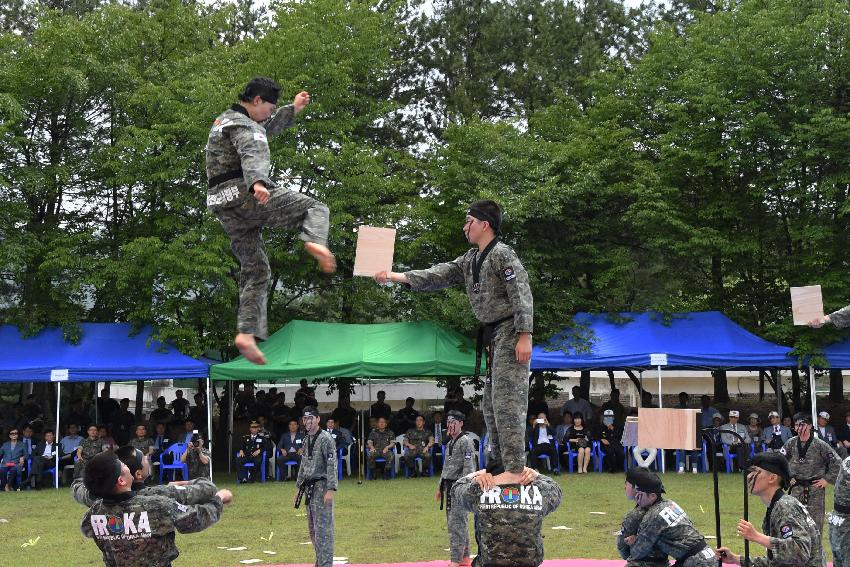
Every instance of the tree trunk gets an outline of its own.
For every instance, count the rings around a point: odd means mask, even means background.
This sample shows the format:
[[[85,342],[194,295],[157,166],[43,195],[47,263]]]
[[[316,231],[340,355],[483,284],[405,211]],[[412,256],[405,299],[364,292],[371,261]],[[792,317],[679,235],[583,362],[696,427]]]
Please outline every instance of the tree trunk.
[[[580,376],[580,384],[581,394],[584,399],[590,401],[590,371],[582,370]]]
[[[765,379],[766,371],[760,369],[759,374],[759,401],[762,402],[764,401],[765,393]]]
[[[135,405],[135,417],[138,424],[143,418],[144,389],[144,380],[137,380],[136,390]]]
[[[609,370],[607,373],[608,373],[610,389],[613,392],[616,388],[614,371]]]
[[[730,399],[729,399],[727,378],[727,374],[725,370],[716,370],[712,372],[714,380],[714,403],[729,403]]]
[[[639,377],[635,375],[633,371],[629,370],[624,371],[630,379],[637,390],[639,399],[642,397],[643,391]]]
[[[843,389],[843,375],[841,369],[831,369],[829,372],[830,385],[829,400],[835,402],[841,402],[844,400]]]
[[[801,387],[800,374],[798,368],[792,368],[792,404],[794,412],[799,412],[802,405],[801,398]]]

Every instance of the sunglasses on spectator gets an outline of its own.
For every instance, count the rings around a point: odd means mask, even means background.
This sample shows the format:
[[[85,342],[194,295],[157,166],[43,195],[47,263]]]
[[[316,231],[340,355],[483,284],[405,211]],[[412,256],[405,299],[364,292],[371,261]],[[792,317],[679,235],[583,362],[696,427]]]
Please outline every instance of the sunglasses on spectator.
[[[16,437],[18,434],[18,432],[17,431],[13,431],[9,433],[9,436],[15,435]]]

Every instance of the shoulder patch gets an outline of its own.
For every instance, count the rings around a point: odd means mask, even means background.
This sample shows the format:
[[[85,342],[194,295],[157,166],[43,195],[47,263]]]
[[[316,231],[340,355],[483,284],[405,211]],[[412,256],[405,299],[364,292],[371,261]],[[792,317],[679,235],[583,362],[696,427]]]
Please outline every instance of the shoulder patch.
[[[253,138],[256,142],[257,141],[267,142],[267,137],[265,133],[259,132],[254,132],[253,134]]]
[[[781,454],[786,455],[787,455],[787,451],[786,451],[785,447],[782,447],[779,451]]]
[[[182,513],[184,513],[189,510],[188,506],[179,503],[176,505],[178,510]]]
[[[842,467],[845,472],[845,473],[850,474],[850,457],[848,457],[842,461]]]
[[[793,536],[793,530],[791,524],[784,524],[780,529],[780,537],[783,539],[787,539]]]
[[[508,266],[503,269],[503,274],[505,281],[509,281],[515,279],[516,275],[515,271],[512,267]]]

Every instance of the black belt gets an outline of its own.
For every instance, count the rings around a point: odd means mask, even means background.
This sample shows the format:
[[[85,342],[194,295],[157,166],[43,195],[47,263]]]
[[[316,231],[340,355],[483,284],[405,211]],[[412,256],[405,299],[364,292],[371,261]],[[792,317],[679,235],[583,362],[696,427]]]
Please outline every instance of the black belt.
[[[818,477],[806,479],[801,479],[797,477],[793,477],[794,481],[794,486],[809,487],[813,485],[815,481],[821,480],[821,477]]]
[[[687,550],[684,555],[677,559],[672,567],[680,567],[690,558],[698,554],[708,547],[705,541],[701,541],[696,545]]]
[[[299,488],[294,507],[296,509],[300,508],[302,497],[306,497],[306,503],[309,507],[313,496],[313,488],[318,482],[326,480],[326,476],[314,479],[306,480]]]
[[[487,375],[491,377],[492,355],[492,343],[496,328],[502,323],[508,320],[513,319],[513,315],[492,322],[479,325],[476,343],[476,358],[474,376],[477,379],[480,375],[482,355],[485,347],[488,347]]]
[[[440,484],[440,491],[441,495],[440,506],[440,510],[443,510],[445,505],[448,511],[451,507],[451,492],[452,487],[456,480],[448,479],[441,479]]]
[[[834,506],[834,511],[835,511],[842,514],[850,514],[850,506],[840,505],[842,504],[835,503]]]
[[[230,180],[236,179],[240,179],[244,177],[242,169],[240,169],[216,175],[208,179],[208,183],[209,187],[213,187]]]

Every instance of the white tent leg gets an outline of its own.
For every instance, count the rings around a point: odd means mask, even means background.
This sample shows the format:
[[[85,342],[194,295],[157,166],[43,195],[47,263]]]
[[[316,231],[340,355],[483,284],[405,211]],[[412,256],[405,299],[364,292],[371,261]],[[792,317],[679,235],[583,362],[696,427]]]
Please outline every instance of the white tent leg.
[[[810,397],[813,428],[817,428],[817,406],[814,371],[809,366],[806,370],[808,374],[809,380]]]
[[[233,381],[228,381],[228,426],[227,430],[228,446],[228,456],[227,460],[228,464],[228,473],[231,473],[232,460],[233,450],[232,452],[233,441],[232,437],[234,418],[234,404],[235,402],[233,392]]]
[[[212,426],[212,410],[211,406],[212,400],[212,381],[210,377],[207,377],[207,390],[206,394],[207,414],[207,423],[208,427],[207,432],[207,440],[210,457],[209,467],[210,469],[210,480],[213,480],[212,471],[213,462],[212,464],[213,446],[212,439],[213,435]]]
[[[663,408],[662,393],[662,380],[661,365],[657,366],[658,378],[659,409]],[[665,456],[664,449],[659,449],[661,457],[661,472],[664,473],[665,471]]]
[[[61,382],[57,381],[56,384],[56,419],[55,423],[56,425],[55,429],[56,431],[54,436],[55,440],[54,444],[55,446],[54,484],[55,489],[59,489],[59,456],[58,441],[60,437],[60,403],[61,399],[60,395],[61,391]]]

